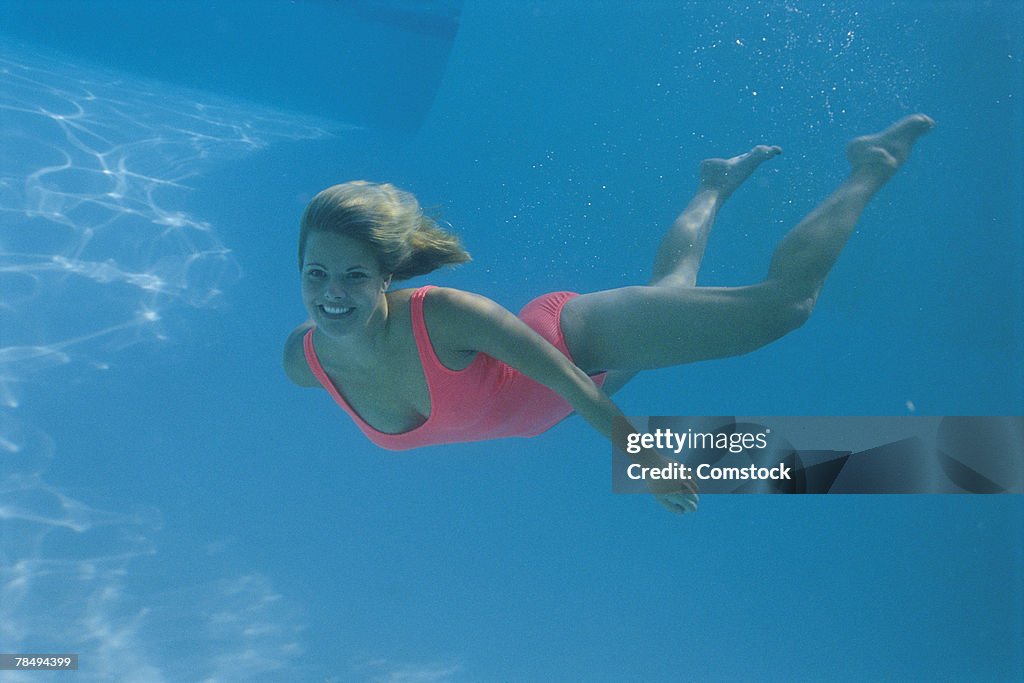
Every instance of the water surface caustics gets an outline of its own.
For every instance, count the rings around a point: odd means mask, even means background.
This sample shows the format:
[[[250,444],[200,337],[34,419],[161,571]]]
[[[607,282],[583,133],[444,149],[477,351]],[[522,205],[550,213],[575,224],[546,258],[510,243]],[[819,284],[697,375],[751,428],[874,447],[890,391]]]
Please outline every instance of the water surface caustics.
[[[82,364],[102,369],[119,347],[164,336],[161,319],[212,304],[239,274],[238,265],[211,223],[183,208],[190,190],[217,163],[246,156],[277,142],[329,136],[338,126],[78,65],[19,43],[0,41],[0,641],[6,652],[45,650],[80,653],[84,680],[223,680],[263,678],[300,654],[299,627],[288,605],[260,573],[240,571],[204,585],[141,590],[129,570],[156,554],[160,514],[154,510],[104,511],[48,482],[45,471],[56,469],[60,448],[44,426],[34,425],[19,389],[29,381],[59,392],[65,369]],[[192,653],[186,663],[173,655],[183,649]]]

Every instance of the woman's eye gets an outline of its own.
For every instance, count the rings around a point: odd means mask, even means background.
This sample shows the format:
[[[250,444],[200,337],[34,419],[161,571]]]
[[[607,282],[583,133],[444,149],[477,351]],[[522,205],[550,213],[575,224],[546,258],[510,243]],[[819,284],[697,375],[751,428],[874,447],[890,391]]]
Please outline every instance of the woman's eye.
[[[352,272],[354,273],[349,273],[348,275],[350,279],[362,279],[367,277],[366,273],[358,272]]]
[[[309,277],[315,279],[319,279],[325,276],[324,271],[319,269],[313,269],[306,272]]]

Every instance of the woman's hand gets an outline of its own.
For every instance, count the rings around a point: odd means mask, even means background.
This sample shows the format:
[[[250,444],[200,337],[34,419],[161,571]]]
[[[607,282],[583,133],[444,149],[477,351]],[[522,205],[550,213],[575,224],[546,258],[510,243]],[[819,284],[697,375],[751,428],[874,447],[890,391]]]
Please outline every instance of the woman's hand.
[[[658,482],[675,484],[676,491],[656,492],[652,486],[652,491],[660,504],[668,510],[677,514],[696,511],[699,503],[699,497],[694,483],[689,481]]]
[[[696,511],[699,501],[698,489],[695,482],[691,479],[655,479],[647,477],[646,481],[648,487],[661,505],[670,511],[677,514]],[[656,452],[648,449],[638,461],[643,460],[645,467],[663,468],[674,462]]]

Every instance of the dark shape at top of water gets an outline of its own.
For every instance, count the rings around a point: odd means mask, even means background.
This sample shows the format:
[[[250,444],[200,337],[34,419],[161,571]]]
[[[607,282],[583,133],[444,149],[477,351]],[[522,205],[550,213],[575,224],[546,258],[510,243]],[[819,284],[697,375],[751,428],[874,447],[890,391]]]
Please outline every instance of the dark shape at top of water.
[[[278,107],[363,126],[415,132],[429,112],[445,70],[458,25],[461,0],[450,0],[427,8],[399,0],[327,2],[323,0],[294,3],[282,1],[212,3],[184,0],[145,0],[134,4],[113,0],[9,0],[0,14],[1,32],[130,73],[190,87],[254,100]]]

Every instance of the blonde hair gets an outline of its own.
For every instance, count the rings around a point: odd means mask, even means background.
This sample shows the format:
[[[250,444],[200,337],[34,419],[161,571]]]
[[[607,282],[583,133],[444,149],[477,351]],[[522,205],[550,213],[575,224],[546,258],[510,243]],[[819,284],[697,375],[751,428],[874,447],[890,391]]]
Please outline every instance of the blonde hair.
[[[301,219],[298,252],[300,271],[303,265],[306,241],[311,233],[323,231],[344,235],[362,241],[371,247],[377,255],[382,270],[397,281],[432,272],[442,266],[460,264],[470,260],[470,255],[464,250],[458,237],[439,227],[436,221],[424,215],[414,195],[389,184],[380,184],[363,181],[353,181],[327,188],[316,195],[306,208]]]

